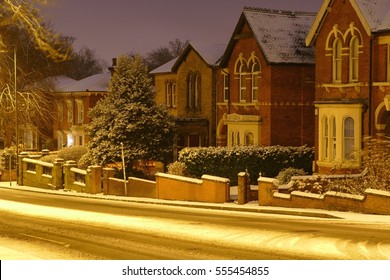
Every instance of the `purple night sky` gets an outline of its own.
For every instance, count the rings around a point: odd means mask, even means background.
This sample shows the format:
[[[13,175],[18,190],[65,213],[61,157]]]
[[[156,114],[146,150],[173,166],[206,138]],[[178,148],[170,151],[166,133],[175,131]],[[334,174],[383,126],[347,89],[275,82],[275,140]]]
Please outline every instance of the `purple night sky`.
[[[194,1],[176,0],[55,0],[41,11],[45,19],[51,22],[55,31],[76,38],[75,47],[86,46],[95,51],[97,56],[109,62],[120,54],[132,52],[144,55],[160,46],[167,46],[168,42],[177,38],[187,40],[205,43],[227,43],[232,33],[244,6],[268,8],[285,10],[318,12],[323,0],[198,0]]]

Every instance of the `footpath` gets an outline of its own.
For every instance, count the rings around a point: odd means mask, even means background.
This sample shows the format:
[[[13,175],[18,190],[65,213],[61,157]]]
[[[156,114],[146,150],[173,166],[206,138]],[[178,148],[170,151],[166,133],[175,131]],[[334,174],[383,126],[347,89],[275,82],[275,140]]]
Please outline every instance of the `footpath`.
[[[41,193],[47,193],[56,195],[71,196],[85,198],[101,199],[115,201],[125,201],[135,203],[139,203],[160,205],[209,209],[217,210],[236,211],[256,213],[271,214],[296,216],[331,219],[341,219],[353,222],[370,223],[386,223],[390,224],[390,215],[375,215],[347,212],[333,211],[317,209],[291,208],[264,206],[259,206],[257,200],[243,205],[239,205],[233,202],[225,203],[209,203],[185,201],[166,200],[149,198],[131,197],[109,195],[97,194],[90,194],[61,190],[54,190],[38,188],[26,186],[20,186],[15,183],[17,182],[0,182],[0,200],[1,198],[1,189],[10,189]]]

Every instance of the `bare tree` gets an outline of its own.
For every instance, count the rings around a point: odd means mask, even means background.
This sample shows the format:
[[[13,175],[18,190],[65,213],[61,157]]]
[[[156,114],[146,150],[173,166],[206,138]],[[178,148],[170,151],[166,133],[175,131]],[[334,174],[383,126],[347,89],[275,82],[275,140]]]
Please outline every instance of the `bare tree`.
[[[152,70],[168,62],[174,58],[178,56],[188,43],[188,40],[184,41],[184,42],[179,39],[175,39],[175,40],[168,42],[168,46],[160,47],[148,53],[145,59],[147,66],[148,64],[149,70]]]
[[[1,0],[0,5],[1,12],[0,19],[0,95],[0,138],[4,139],[5,146],[10,146],[14,139],[16,116],[21,127],[35,126],[39,128],[40,133],[46,133],[49,129],[52,113],[52,105],[48,93],[53,84],[44,80],[48,77],[61,74],[66,72],[68,66],[65,62],[73,51],[72,47],[73,39],[55,34],[39,15],[33,4],[42,1]],[[18,114],[15,114],[16,108],[16,91],[18,98]]]

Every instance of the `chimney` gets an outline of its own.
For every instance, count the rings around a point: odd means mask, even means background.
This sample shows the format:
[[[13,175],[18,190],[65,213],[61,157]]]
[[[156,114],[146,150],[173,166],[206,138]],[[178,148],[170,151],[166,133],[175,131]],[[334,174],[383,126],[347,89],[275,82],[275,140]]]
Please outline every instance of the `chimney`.
[[[108,68],[111,73],[111,75],[112,77],[115,71],[116,66],[117,68],[117,58],[112,58],[112,66],[108,67]]]

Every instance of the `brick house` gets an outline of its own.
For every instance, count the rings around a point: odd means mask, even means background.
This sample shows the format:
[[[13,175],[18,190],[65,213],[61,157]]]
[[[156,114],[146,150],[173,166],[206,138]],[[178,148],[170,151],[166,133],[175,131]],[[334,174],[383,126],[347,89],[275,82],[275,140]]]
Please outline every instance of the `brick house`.
[[[305,39],[315,18],[315,13],[282,11],[257,8],[244,8],[225,51],[219,72],[220,78],[217,101],[217,145],[224,146],[249,145],[273,145],[296,146],[305,145],[314,146],[314,92],[315,56],[314,47],[305,47]]]
[[[219,65],[220,59],[227,45],[209,45],[197,44],[192,42],[188,44],[178,57],[150,72],[154,76],[155,82],[155,96],[157,104],[165,104],[169,112],[176,117],[178,127],[177,146],[177,150],[187,147],[215,146],[216,115],[215,112],[216,104],[217,76],[219,72]]]
[[[56,143],[55,147],[59,150],[67,146],[84,146],[88,141],[88,136],[85,130],[85,124],[89,124],[90,120],[88,114],[88,110],[96,105],[97,101],[107,95],[109,81],[111,77],[111,72],[97,74],[75,82],[67,84],[61,87],[53,94],[55,101],[55,115],[53,127],[53,138]]]
[[[316,129],[315,136],[316,158],[316,166],[319,173],[331,173],[336,165],[339,172],[358,172],[360,165],[360,160],[354,151],[362,148],[364,137],[369,136],[390,136],[390,47],[390,25],[389,20],[390,0],[325,0],[322,5],[306,39],[306,45],[316,47],[316,80],[315,115]]]

